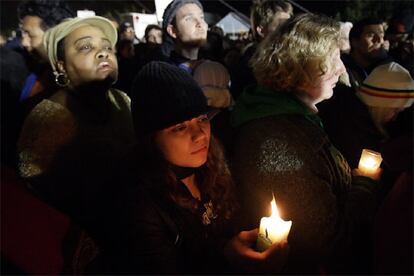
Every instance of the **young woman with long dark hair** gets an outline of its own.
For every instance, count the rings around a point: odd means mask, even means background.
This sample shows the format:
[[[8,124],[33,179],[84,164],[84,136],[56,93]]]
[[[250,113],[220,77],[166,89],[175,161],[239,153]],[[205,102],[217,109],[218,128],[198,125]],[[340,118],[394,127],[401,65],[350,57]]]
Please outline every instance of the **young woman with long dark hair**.
[[[238,232],[236,217],[237,209],[236,196],[232,179],[220,146],[211,134],[209,121],[215,112],[209,107],[201,89],[190,75],[176,66],[161,62],[152,62],[145,66],[138,75],[133,86],[132,111],[137,140],[137,145],[131,155],[129,171],[124,174],[126,186],[120,196],[120,209],[116,210],[118,234],[112,235],[116,240],[117,269],[117,273],[224,273],[232,271],[277,272],[284,262],[287,250],[285,244],[274,246],[261,254],[252,249],[257,237],[257,230]]]

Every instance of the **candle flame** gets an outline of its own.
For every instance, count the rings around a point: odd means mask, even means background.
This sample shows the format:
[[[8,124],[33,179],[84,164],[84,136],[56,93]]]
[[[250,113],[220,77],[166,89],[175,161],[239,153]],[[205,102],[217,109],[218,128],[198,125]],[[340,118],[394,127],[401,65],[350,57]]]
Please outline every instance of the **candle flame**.
[[[280,218],[276,202],[274,197],[273,195],[273,200],[271,202],[271,211],[272,209],[271,217],[274,218]]]
[[[368,157],[363,161],[365,161],[364,164],[366,167],[373,168],[377,167],[377,162],[374,158],[370,157]]]
[[[292,221],[285,221],[280,218],[274,195],[273,194],[273,199],[270,203],[272,212],[270,217],[262,217],[260,221],[259,234],[257,244],[258,249],[262,252],[272,244],[283,242],[287,241],[288,234],[292,225]]]
[[[271,210],[272,210],[271,214],[270,219],[276,221],[283,221],[279,214],[279,213],[276,202],[276,201],[273,193],[273,198],[271,202],[270,201],[271,206]]]

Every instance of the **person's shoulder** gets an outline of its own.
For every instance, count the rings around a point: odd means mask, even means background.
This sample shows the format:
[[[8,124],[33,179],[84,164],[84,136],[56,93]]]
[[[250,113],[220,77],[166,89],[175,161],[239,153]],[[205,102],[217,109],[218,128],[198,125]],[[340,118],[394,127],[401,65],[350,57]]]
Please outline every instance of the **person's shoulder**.
[[[124,102],[130,105],[131,101],[130,97],[124,92],[120,90],[115,88],[111,88],[109,91],[109,96],[110,94],[111,100],[115,103]]]
[[[277,114],[254,120],[243,126],[240,133],[246,139],[253,142],[254,141],[260,145],[267,143],[279,144],[278,148],[283,145],[286,150],[291,151],[295,148],[294,152],[308,151],[310,149],[317,147],[326,142],[326,133],[310,119],[301,114]]]
[[[303,130],[297,122],[302,122],[302,118],[300,116],[279,114],[280,115],[273,115],[261,118],[254,119],[247,123],[242,125],[238,130],[236,147],[244,151],[258,147],[261,148],[271,146],[279,147],[283,145],[286,149],[295,145],[303,135]]]
[[[28,140],[32,139],[37,136],[37,139],[50,140],[48,141],[54,140],[53,143],[65,143],[62,141],[67,141],[71,140],[78,126],[77,121],[73,114],[66,108],[58,103],[56,103],[47,99],[44,99],[33,108],[25,120],[22,128],[19,141],[21,142],[27,140],[26,143],[31,143]]]
[[[65,107],[59,103],[53,101],[48,99],[44,99],[36,105],[31,111],[26,119],[34,119],[45,120],[51,122],[59,122],[69,120],[74,120],[73,114]]]
[[[110,88],[110,91],[109,89],[110,94],[115,95],[119,95],[123,97],[124,98],[128,98],[129,100],[129,96],[124,92],[123,91],[116,88]]]
[[[255,119],[243,125],[241,128],[262,130],[266,133],[271,133],[283,135],[298,128],[300,125],[309,123],[305,116],[301,114],[275,114],[264,117]]]

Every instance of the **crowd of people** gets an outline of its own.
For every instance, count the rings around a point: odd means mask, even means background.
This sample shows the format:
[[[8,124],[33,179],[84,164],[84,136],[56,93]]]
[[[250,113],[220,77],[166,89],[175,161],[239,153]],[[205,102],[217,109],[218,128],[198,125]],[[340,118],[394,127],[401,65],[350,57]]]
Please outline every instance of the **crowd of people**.
[[[357,22],[339,22],[322,14],[296,13],[288,0],[266,0],[254,2],[251,9],[251,41],[229,41],[217,27],[206,24],[202,3],[197,0],[173,0],[165,9],[161,25],[148,25],[142,42],[137,38],[130,22],[117,23],[114,19],[100,16],[77,17],[65,1],[25,0],[18,8],[22,37],[1,45],[1,269],[4,274],[382,274],[412,274],[412,244],[413,122],[414,82],[413,78],[414,18],[407,10],[385,23],[377,18],[365,18]],[[260,219],[269,215],[269,204],[274,196],[281,218],[293,222],[287,240],[273,244],[264,251],[256,249]],[[381,152],[382,166],[373,174],[357,168],[363,148]]]

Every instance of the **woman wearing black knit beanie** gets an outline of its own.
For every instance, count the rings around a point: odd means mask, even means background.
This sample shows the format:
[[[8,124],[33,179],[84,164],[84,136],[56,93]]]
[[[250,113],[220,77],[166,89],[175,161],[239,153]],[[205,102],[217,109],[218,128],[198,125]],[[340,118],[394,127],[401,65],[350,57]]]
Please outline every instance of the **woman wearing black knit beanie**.
[[[210,120],[215,112],[209,107],[201,89],[189,74],[177,67],[163,62],[150,62],[139,72],[133,86],[132,111],[137,140],[137,148],[133,152],[128,173],[123,175],[128,179],[119,199],[121,203],[116,211],[116,223],[110,222],[119,231],[109,236],[119,239],[114,244],[117,257],[116,273],[153,273],[184,274],[244,272],[278,272],[283,265],[288,251],[286,244],[275,245],[260,254],[253,249],[257,236],[257,230],[238,232],[236,216],[237,210],[236,196],[230,174],[221,148],[210,132]]]

